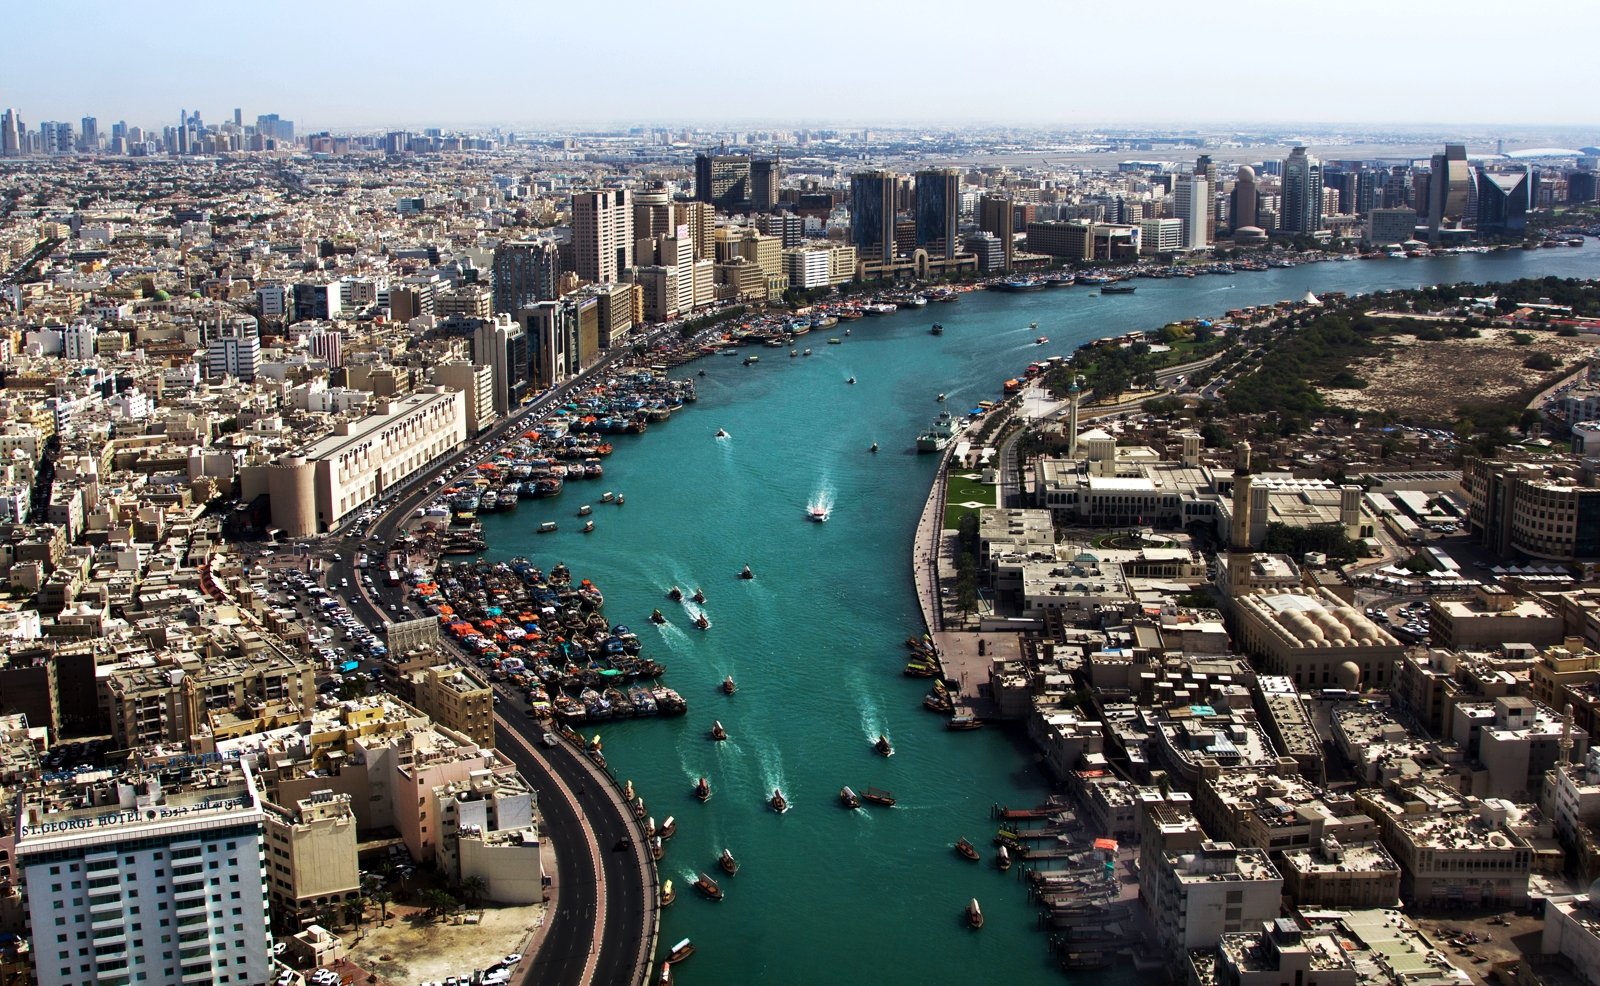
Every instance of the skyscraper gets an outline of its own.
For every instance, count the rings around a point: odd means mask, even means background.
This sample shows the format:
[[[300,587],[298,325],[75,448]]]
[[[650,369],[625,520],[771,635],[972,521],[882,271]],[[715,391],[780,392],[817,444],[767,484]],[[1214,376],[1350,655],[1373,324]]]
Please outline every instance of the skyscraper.
[[[1288,233],[1311,234],[1321,228],[1323,196],[1322,162],[1303,147],[1295,147],[1282,166],[1282,200],[1280,212],[1280,229]]]
[[[894,257],[896,175],[885,171],[856,173],[851,179],[851,204],[850,208],[851,242],[856,246],[859,257],[864,260],[892,261]]]
[[[750,163],[750,208],[758,212],[768,212],[775,208],[779,199],[779,190],[781,175],[781,158],[753,158]]]
[[[1491,172],[1481,168],[1477,174],[1478,205],[1476,215],[1476,225],[1480,234],[1520,234],[1525,231],[1527,214],[1531,209],[1535,178],[1531,168],[1525,167],[1516,170]]]
[[[1464,144],[1446,144],[1443,152],[1432,156],[1428,185],[1426,223],[1430,239],[1435,239],[1442,228],[1470,225],[1477,211],[1475,174],[1467,160]]]
[[[1255,172],[1249,165],[1242,165],[1237,169],[1234,187],[1231,194],[1230,211],[1232,230],[1258,226],[1258,195]]]
[[[80,133],[78,141],[79,150],[88,153],[96,153],[99,148],[99,140],[97,118],[90,116],[83,116],[80,122]]]
[[[493,312],[514,314],[521,308],[543,301],[557,299],[560,270],[558,245],[551,239],[502,242],[495,249],[492,266],[493,292]]]
[[[1220,187],[1217,176],[1217,168],[1210,155],[1202,154],[1197,157],[1194,174],[1206,180],[1207,191],[1205,244],[1209,245],[1215,241],[1217,220],[1218,203],[1216,200]]]
[[[932,254],[946,258],[954,257],[960,246],[958,233],[960,200],[960,173],[953,169],[936,169],[918,172],[915,177],[916,244],[927,249]]]
[[[1214,216],[1209,183],[1203,174],[1179,175],[1173,189],[1175,214],[1183,223],[1181,237],[1183,248],[1187,250],[1204,249],[1208,244],[1207,233]]]
[[[978,221],[980,231],[992,234],[1000,240],[1003,253],[1003,269],[1008,272],[1013,268],[1015,249],[1015,209],[1011,198],[985,195],[980,199]]]
[[[633,218],[630,192],[621,188],[573,193],[573,242],[576,272],[582,279],[595,283],[610,283],[618,280],[621,271],[633,265]]]
[[[734,211],[748,206],[751,199],[751,158],[747,155],[726,155],[704,152],[696,155],[695,197],[697,201],[706,202],[726,211]]]
[[[22,129],[14,109],[7,108],[0,117],[0,157],[13,157],[20,156],[22,152]]]

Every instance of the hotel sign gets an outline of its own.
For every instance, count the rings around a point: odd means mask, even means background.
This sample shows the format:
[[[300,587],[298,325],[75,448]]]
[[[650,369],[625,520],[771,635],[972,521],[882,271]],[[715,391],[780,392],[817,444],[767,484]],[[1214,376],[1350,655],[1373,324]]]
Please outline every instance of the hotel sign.
[[[18,837],[24,837],[36,835],[91,831],[138,822],[167,821],[198,813],[242,809],[245,805],[245,798],[241,796],[229,799],[213,800],[191,805],[162,805],[141,809],[119,809],[95,815],[44,821],[33,825],[18,824]]]

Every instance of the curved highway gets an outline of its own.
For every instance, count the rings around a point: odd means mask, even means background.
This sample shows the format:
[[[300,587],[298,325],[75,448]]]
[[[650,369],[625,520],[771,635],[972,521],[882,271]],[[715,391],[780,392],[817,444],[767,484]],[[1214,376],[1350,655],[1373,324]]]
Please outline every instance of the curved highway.
[[[520,964],[520,982],[545,986],[642,983],[648,978],[655,945],[658,890],[642,827],[613,780],[565,740],[552,749],[538,743],[546,728],[523,711],[524,697],[497,686],[496,749],[515,765],[536,791],[543,820],[541,836],[550,840],[555,856],[554,890],[537,950]],[[326,588],[342,597],[354,616],[377,632],[390,621],[414,618],[405,601],[405,587],[373,586],[371,597],[362,588],[356,562],[360,554],[370,554],[375,567],[388,567],[389,547],[417,508],[436,496],[435,478],[458,471],[474,445],[502,442],[525,416],[540,414],[622,358],[619,352],[509,417],[446,461],[414,477],[363,535],[350,528],[325,538],[315,551],[324,558]],[[399,616],[385,614],[388,606],[401,607]],[[455,654],[453,643],[441,641],[447,652]]]

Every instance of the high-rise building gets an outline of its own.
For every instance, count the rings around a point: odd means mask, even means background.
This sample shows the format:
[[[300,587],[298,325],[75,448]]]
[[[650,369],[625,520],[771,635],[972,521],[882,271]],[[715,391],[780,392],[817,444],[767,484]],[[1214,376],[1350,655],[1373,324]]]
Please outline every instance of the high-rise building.
[[[750,209],[759,212],[768,212],[775,208],[779,200],[779,190],[781,178],[781,158],[753,158],[750,163]]]
[[[85,153],[96,153],[99,149],[99,138],[97,118],[90,116],[83,116],[80,122],[80,132],[78,140],[78,149]]]
[[[1231,229],[1237,230],[1249,227],[1258,227],[1258,195],[1255,171],[1249,165],[1241,165],[1236,172],[1234,188],[1231,193],[1230,208]]]
[[[1209,154],[1202,154],[1197,157],[1194,174],[1206,181],[1208,190],[1206,208],[1206,220],[1205,243],[1208,245],[1214,242],[1216,234],[1218,205],[1215,200],[1220,189],[1216,165]]]
[[[736,211],[748,207],[752,197],[751,182],[752,163],[749,155],[728,155],[705,152],[696,155],[695,199],[726,211]]]
[[[469,320],[475,323],[472,349],[474,362],[492,367],[494,374],[494,411],[502,416],[520,404],[528,389],[531,361],[529,337],[522,324],[512,319],[509,314],[498,314],[491,320]]]
[[[1015,243],[1015,212],[1012,200],[1006,197],[984,195],[980,200],[978,211],[978,225],[980,231],[990,233],[999,239],[1003,252],[1003,270],[1010,271],[1014,265]]]
[[[1492,171],[1480,169],[1477,174],[1478,205],[1476,211],[1477,228],[1480,234],[1520,234],[1526,230],[1526,217],[1532,206],[1534,175],[1532,168],[1526,167],[1513,171]]]
[[[1289,157],[1283,161],[1281,173],[1282,187],[1282,202],[1279,219],[1280,230],[1288,233],[1313,234],[1322,227],[1323,185],[1321,160],[1308,154],[1303,146],[1294,148]]]
[[[1203,174],[1179,175],[1174,186],[1173,197],[1175,215],[1182,223],[1181,239],[1183,248],[1189,250],[1203,249],[1208,245],[1207,232],[1214,220],[1215,211],[1211,204],[1210,185]]]
[[[1461,144],[1446,144],[1443,152],[1432,156],[1428,184],[1426,223],[1430,239],[1436,238],[1441,229],[1471,224],[1477,212],[1476,176],[1466,157],[1465,147]]]
[[[15,851],[24,880],[37,982],[44,986],[76,986],[83,983],[216,983],[225,986],[251,986],[269,981],[269,929],[263,845],[263,808],[253,772],[241,762],[243,770],[179,784],[153,775],[121,777],[93,797],[78,791],[62,798],[29,790],[18,820]]]
[[[618,280],[621,271],[633,265],[633,245],[634,241],[631,193],[620,188],[573,193],[573,242],[576,274],[584,280],[595,283],[610,283]]]
[[[40,131],[41,151],[47,154],[70,154],[76,149],[71,123],[66,122],[47,121],[41,124]]]
[[[493,298],[493,313],[514,313],[520,308],[530,306],[539,301],[553,300],[559,296],[559,280],[561,272],[558,246],[552,239],[504,241],[495,248],[492,264]]]
[[[669,234],[673,227],[673,204],[671,194],[664,189],[648,189],[634,193],[632,204],[633,218],[633,236],[637,239],[651,238]]]
[[[715,241],[716,211],[714,205],[696,201],[672,203],[671,218],[665,232],[670,235],[678,226],[688,226],[694,246],[696,259],[716,259]],[[642,235],[635,231],[635,237]]]
[[[0,117],[0,157],[13,157],[20,156],[23,152],[22,134],[24,130],[14,110],[8,107]]]
[[[937,169],[918,172],[915,177],[916,245],[927,249],[931,254],[948,258],[954,257],[959,250],[960,173],[953,169]]]
[[[892,261],[894,257],[896,175],[885,171],[856,173],[851,179],[850,227],[852,244],[856,247],[859,257],[864,260]]]

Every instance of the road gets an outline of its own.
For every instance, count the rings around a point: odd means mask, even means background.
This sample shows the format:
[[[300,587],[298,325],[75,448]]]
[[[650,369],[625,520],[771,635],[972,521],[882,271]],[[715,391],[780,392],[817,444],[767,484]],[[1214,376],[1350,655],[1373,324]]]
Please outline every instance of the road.
[[[624,803],[615,783],[566,741],[551,749],[539,745],[544,727],[521,711],[523,697],[501,688],[499,709],[519,710],[496,715],[497,750],[512,761],[536,790],[543,819],[542,835],[555,849],[556,864],[554,905],[536,952],[520,965],[521,983],[545,986],[640,983],[648,979],[657,931],[654,919],[658,898],[653,862],[647,862],[642,825]],[[499,424],[451,459],[415,477],[371,525],[365,537],[351,527],[324,540],[315,551],[326,560],[325,578],[329,591],[342,597],[352,614],[378,633],[389,621],[417,615],[406,610],[405,587],[374,586],[370,595],[362,588],[356,562],[360,553],[370,554],[375,567],[385,564],[390,546],[417,508],[436,496],[435,478],[460,471],[465,457],[480,443],[504,441],[527,416],[538,415],[566,398],[571,391],[606,373],[624,355],[618,352]],[[621,853],[611,849],[623,835],[633,839],[633,848]],[[384,613],[388,606],[402,607],[400,615]]]

